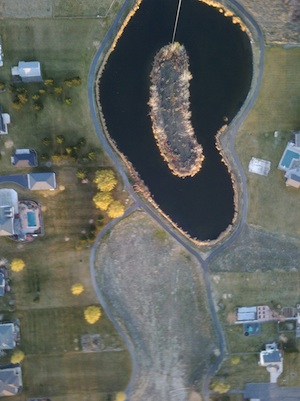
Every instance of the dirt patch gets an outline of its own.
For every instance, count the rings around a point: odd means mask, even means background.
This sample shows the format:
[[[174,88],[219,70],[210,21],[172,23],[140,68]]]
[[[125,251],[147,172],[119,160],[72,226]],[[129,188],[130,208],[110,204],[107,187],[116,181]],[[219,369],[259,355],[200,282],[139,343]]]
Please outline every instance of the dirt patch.
[[[137,359],[138,371],[131,400],[135,399],[184,401],[189,399],[189,386],[201,377],[208,363],[208,359],[214,347],[209,316],[207,309],[205,291],[199,264],[172,238],[158,239],[156,233],[159,228],[145,213],[138,212],[119,223],[105,238],[98,249],[96,259],[96,279],[105,299],[114,315],[121,323],[134,344]]]

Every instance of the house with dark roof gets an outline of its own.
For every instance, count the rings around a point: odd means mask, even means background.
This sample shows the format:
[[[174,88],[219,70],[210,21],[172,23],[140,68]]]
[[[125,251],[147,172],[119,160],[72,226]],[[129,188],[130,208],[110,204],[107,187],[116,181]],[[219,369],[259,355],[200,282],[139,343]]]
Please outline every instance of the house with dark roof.
[[[8,134],[8,130],[7,125],[10,124],[10,115],[6,113],[3,113],[3,108],[0,104],[0,133],[1,135],[6,134]]]
[[[35,167],[38,165],[37,160],[37,154],[35,150],[33,149],[16,149],[15,152],[11,158],[11,162],[13,166],[20,167]]]
[[[16,344],[16,340],[19,332],[16,325],[14,323],[8,322],[6,323],[1,323],[0,326],[0,350],[11,350],[15,348]]]
[[[13,66],[11,70],[12,75],[15,76],[20,77],[21,79],[24,83],[33,82],[42,82],[43,80],[42,78],[40,62],[36,61],[27,61],[29,62],[20,61],[17,66]]]
[[[45,173],[34,173],[28,174],[28,188],[32,190],[52,190],[56,189],[56,176],[54,172],[47,172]]]
[[[270,382],[272,383],[276,383],[279,376],[282,373],[283,369],[283,358],[281,353],[278,349],[277,345],[275,342],[268,344],[266,344],[265,350],[261,351],[260,354],[259,366],[266,367],[267,370],[270,374]]]
[[[285,171],[286,185],[291,186],[296,188],[300,188],[300,132],[293,132],[293,140],[289,141],[280,160],[278,167],[281,170]]]
[[[0,397],[7,396],[12,396],[21,393],[23,384],[22,381],[22,373],[21,368],[19,364],[15,365],[12,365],[8,367],[2,368],[0,368]]]

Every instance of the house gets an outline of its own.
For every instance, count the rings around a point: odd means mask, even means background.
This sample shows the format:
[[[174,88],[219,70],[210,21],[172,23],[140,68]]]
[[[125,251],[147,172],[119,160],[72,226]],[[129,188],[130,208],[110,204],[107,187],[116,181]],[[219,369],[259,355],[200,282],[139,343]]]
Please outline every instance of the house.
[[[237,308],[237,322],[240,322],[253,321],[257,319],[257,311],[256,307],[241,307]]]
[[[296,188],[300,188],[300,131],[293,133],[293,140],[289,141],[279,162],[278,169],[285,171],[286,185],[291,186]]]
[[[5,189],[0,189],[0,236],[10,236],[15,234],[16,232],[15,215],[18,214],[18,195],[16,191],[12,189],[7,189],[3,188]]]
[[[52,190],[56,189],[56,176],[54,172],[47,172],[45,173],[34,173],[28,174],[28,188],[32,190]]]
[[[0,133],[1,135],[6,134],[8,134],[8,130],[7,125],[10,124],[10,115],[7,113],[3,113],[3,108],[0,104]]]
[[[2,368],[0,368],[0,397],[5,396],[12,396],[21,393],[22,389],[22,373],[20,365],[11,365],[10,367]]]
[[[37,165],[37,154],[35,150],[31,149],[16,149],[15,152],[11,158],[11,162],[13,166],[20,167],[36,167]]]
[[[0,350],[11,350],[15,348],[16,344],[16,340],[18,337],[19,332],[18,327],[13,323],[10,322],[6,323],[1,323],[0,326]]]
[[[282,372],[283,366],[283,358],[281,353],[278,349],[277,345],[274,341],[273,343],[267,344],[265,350],[261,351],[260,354],[259,366],[266,367],[268,372],[270,373],[270,382],[272,383],[276,383],[279,376]]]
[[[0,272],[0,296],[4,296],[5,292],[5,288],[6,282],[5,277],[3,273],[4,272]]]
[[[41,69],[40,62],[36,61],[31,61],[27,62],[21,61],[18,64],[18,66],[14,66],[11,68],[11,72],[13,76],[19,76],[24,83],[33,82],[41,82],[43,81],[41,73]]]

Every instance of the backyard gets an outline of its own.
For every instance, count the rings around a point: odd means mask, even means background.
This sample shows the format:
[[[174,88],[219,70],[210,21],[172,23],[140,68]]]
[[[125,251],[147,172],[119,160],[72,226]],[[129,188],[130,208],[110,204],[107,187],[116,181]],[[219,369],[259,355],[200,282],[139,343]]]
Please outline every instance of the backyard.
[[[10,156],[15,148],[33,148],[38,152],[39,166],[34,171],[56,171],[58,188],[54,191],[27,191],[17,186],[1,184],[1,188],[12,187],[17,190],[20,199],[33,199],[41,203],[45,230],[45,235],[36,239],[31,243],[16,243],[1,237],[1,256],[10,262],[17,257],[23,259],[26,265],[23,271],[18,273],[9,272],[12,291],[0,300],[0,310],[5,320],[16,316],[21,322],[21,348],[26,355],[22,364],[24,391],[16,399],[25,400],[31,397],[50,397],[56,401],[82,401],[86,395],[89,400],[105,401],[126,387],[131,373],[131,363],[129,355],[115,329],[103,312],[100,321],[93,325],[86,323],[83,313],[85,306],[99,304],[90,280],[89,267],[91,241],[86,238],[91,232],[99,229],[97,219],[100,213],[95,208],[92,199],[96,188],[92,181],[94,172],[97,168],[110,166],[110,162],[102,151],[89,116],[89,106],[87,98],[87,76],[92,58],[114,16],[111,12],[107,18],[64,19],[56,18],[18,19],[2,19],[0,31],[4,54],[4,65],[0,71],[0,81],[5,83],[7,91],[0,93],[0,103],[11,116],[8,135],[0,137],[0,164],[1,174],[16,174],[25,171],[10,165]],[[37,60],[41,62],[43,78],[54,79],[54,85],[47,88],[40,98],[45,109],[34,112],[31,99],[19,110],[12,109],[13,94],[9,92],[10,68],[21,60]],[[81,352],[80,336],[87,333],[100,335],[102,347],[101,352]],[[66,146],[75,147],[81,138],[85,138],[85,143],[80,149],[78,158],[61,158]],[[67,11],[71,14],[81,11],[71,7],[71,2],[52,1],[50,5],[55,5],[57,14]],[[64,80],[80,76],[81,85],[74,87],[64,86]],[[86,169],[89,180],[83,185],[76,175],[80,168]],[[83,284],[84,292],[78,296],[71,294],[71,286],[76,283]],[[31,97],[39,88],[36,84],[27,84],[26,88]],[[92,6],[95,2],[88,1],[85,7],[86,13],[99,13]],[[121,182],[116,189],[116,196],[126,198]],[[54,93],[55,86],[63,87],[62,97]],[[65,103],[66,96],[73,100],[70,105]],[[63,145],[56,139],[63,136]],[[99,226],[107,222],[106,216]],[[92,152],[93,157],[87,157]]]

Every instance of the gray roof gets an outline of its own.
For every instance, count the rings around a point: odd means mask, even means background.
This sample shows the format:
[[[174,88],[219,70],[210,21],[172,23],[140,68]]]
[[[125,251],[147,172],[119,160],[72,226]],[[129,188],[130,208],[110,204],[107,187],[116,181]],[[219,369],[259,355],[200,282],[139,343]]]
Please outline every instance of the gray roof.
[[[3,273],[0,272],[0,296],[4,296],[5,292],[5,278],[3,274]]]
[[[3,108],[1,104],[0,106],[0,132],[5,132],[5,126],[2,113],[3,113]]]
[[[300,132],[296,133],[295,134],[295,145],[296,147],[300,147]]]
[[[296,181],[300,182],[300,175],[292,174],[291,173],[290,178]]]
[[[15,395],[21,392],[22,390],[22,376],[21,367],[19,366],[15,366],[13,367],[4,369],[0,369],[0,396],[10,396]]]
[[[271,352],[267,352],[264,354],[262,354],[262,356],[264,364],[269,363],[273,363],[282,361],[281,360],[281,355],[279,351],[277,350],[275,350]]]
[[[51,190],[56,188],[56,177],[54,172],[49,172],[45,173],[34,173],[28,174],[28,185],[29,189],[34,190]]]
[[[0,206],[0,236],[9,236],[14,234],[14,209],[10,206]]]
[[[0,325],[0,349],[3,350],[13,349],[15,348],[14,331],[14,324],[12,323],[3,323],[1,324]]]

